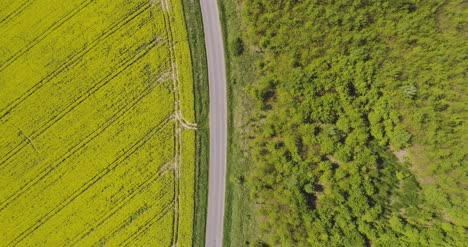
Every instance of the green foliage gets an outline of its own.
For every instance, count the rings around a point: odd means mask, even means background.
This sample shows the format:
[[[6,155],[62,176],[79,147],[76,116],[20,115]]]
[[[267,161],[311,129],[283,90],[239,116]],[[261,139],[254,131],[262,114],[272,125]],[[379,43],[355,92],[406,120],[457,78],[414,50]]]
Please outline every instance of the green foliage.
[[[237,37],[232,43],[233,53],[235,56],[239,56],[243,54],[244,52],[244,44],[243,40],[239,37]]]
[[[263,53],[256,65],[258,78],[247,90],[257,106],[258,116],[252,124],[259,132],[250,142],[254,164],[246,181],[252,196],[258,205],[258,213],[265,234],[262,241],[271,245],[292,246],[312,245],[328,246],[460,246],[466,242],[466,192],[460,189],[467,185],[466,175],[467,169],[466,87],[467,49],[467,6],[463,1],[353,1],[349,0],[329,1],[276,1],[254,0],[245,2],[243,17],[250,31],[241,39]],[[409,165],[398,161],[409,160]]]

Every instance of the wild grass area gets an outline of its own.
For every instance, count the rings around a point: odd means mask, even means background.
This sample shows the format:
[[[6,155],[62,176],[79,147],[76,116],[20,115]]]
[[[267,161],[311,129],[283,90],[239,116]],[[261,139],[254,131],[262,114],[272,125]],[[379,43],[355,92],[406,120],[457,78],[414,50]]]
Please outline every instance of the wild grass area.
[[[205,246],[205,235],[207,211],[208,178],[209,160],[209,122],[208,113],[209,105],[207,64],[204,39],[205,41],[200,5],[199,1],[193,0],[183,0],[183,4],[189,42],[192,60],[195,103],[195,113],[197,125],[196,138],[196,163],[195,186],[195,203],[194,207],[195,213],[193,229],[193,246]]]
[[[138,1],[75,1],[32,1],[0,1],[0,129],[0,245],[41,246],[124,246],[128,245],[139,246],[191,246],[194,237],[195,153],[195,114],[192,64],[182,4],[180,0]]]
[[[253,134],[249,125],[249,118],[254,114],[255,106],[245,89],[252,81],[256,80],[255,67],[251,65],[260,57],[255,51],[246,47],[243,52],[242,56],[235,56],[235,43],[238,37],[241,37],[242,33],[247,31],[245,24],[241,22],[241,15],[238,3],[234,0],[217,1],[219,5],[224,38],[228,91],[228,156],[225,218],[224,235],[224,246],[246,246],[255,242],[259,237],[255,215],[253,201],[246,186],[245,180],[251,166],[252,166],[249,148],[248,135]]]
[[[226,44],[229,52],[231,116],[230,179],[226,217],[226,245],[281,246],[464,246],[467,241],[467,145],[468,135],[466,110],[468,9],[466,2],[458,0],[436,1],[286,1],[223,1]]]

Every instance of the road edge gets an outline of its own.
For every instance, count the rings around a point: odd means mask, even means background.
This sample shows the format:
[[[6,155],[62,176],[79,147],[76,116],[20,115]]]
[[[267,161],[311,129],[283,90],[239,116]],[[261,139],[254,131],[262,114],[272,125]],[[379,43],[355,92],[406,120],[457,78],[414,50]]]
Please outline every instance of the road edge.
[[[222,36],[224,47],[225,61],[226,75],[226,79],[231,77],[231,68],[230,61],[231,61],[228,43],[227,20],[225,8],[223,0],[216,0],[218,4],[220,23],[221,21]],[[230,226],[231,222],[230,217],[231,199],[232,195],[231,188],[228,181],[226,181],[225,198],[224,216],[223,229],[223,246],[230,246]],[[232,101],[227,101],[227,116],[228,120],[227,125],[227,141],[228,145],[227,150],[227,159],[226,178],[230,177],[231,171],[229,164],[231,149],[232,135],[233,121]],[[227,79],[227,94],[228,98],[231,98],[232,90],[231,86]]]
[[[210,148],[208,186],[208,208],[205,246],[222,246],[223,240],[226,180],[227,160],[227,134],[228,130],[227,117],[227,82],[224,43],[218,4],[217,0],[200,0],[202,15],[203,25],[205,33],[205,41],[208,69],[208,77],[210,101],[209,121],[210,123]]]

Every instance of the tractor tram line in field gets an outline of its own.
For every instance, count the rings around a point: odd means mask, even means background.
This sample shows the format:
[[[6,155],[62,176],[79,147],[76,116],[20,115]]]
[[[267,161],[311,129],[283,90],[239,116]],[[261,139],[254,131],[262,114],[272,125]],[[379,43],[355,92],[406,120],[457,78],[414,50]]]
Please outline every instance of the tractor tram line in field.
[[[162,12],[163,12],[167,36],[169,41],[168,44],[168,49],[170,52],[170,56],[172,76],[172,87],[174,98],[175,124],[174,138],[175,148],[174,175],[176,179],[173,181],[175,182],[174,205],[173,231],[172,246],[178,246],[179,218],[179,213],[180,187],[179,182],[182,145],[182,132],[185,130],[196,129],[196,124],[189,123],[183,118],[180,107],[181,96],[179,90],[179,86],[177,64],[176,58],[174,52],[176,49],[176,45],[174,39],[170,16],[167,13],[171,10],[171,6],[168,0],[161,0]]]
[[[109,127],[116,121],[127,113],[134,108],[147,96],[153,92],[156,87],[161,86],[159,79],[155,81],[157,84],[147,90],[137,98],[125,105],[120,109],[104,124],[83,139],[83,141],[74,146],[58,160],[64,161],[69,157],[74,154],[74,150],[76,151],[83,147],[92,140],[103,132]],[[34,140],[37,136],[31,138],[27,138],[30,142]]]
[[[150,42],[152,43],[147,44],[142,53],[123,62],[124,64],[115,72],[109,75],[96,84],[84,94],[82,94],[78,100],[74,102],[70,105],[64,110],[57,115],[50,119],[42,126],[40,128],[33,132],[29,139],[33,140],[44,133],[46,130],[59,121],[66,115],[72,111],[87,99],[100,89],[105,86],[113,79],[132,66],[136,62],[145,56],[150,50],[156,46],[155,42]],[[0,163],[0,168],[12,157],[18,153],[23,148],[28,144],[27,139],[25,139],[12,150],[6,156]]]
[[[73,193],[73,195],[69,197],[59,205],[53,209],[45,216],[38,221],[32,226],[18,236],[12,244],[16,244],[25,238],[35,230],[60,211],[71,203],[83,193],[86,191],[107,175],[119,165],[125,161],[133,154],[136,152],[146,144],[146,142],[156,135],[160,130],[167,126],[170,122],[171,118],[168,118],[162,123],[158,126],[154,128],[135,144],[131,146],[130,150],[110,164],[111,165],[90,180],[86,182],[86,184]],[[153,180],[148,180],[144,183],[151,183]],[[155,180],[160,176],[154,176]]]
[[[191,66],[181,1],[177,0],[143,0],[126,5],[118,2],[111,7],[116,8],[121,4],[126,8],[110,18],[99,17],[102,24],[87,37],[88,41],[79,43],[67,51],[65,42],[57,50],[69,52],[67,56],[50,52],[38,61],[34,68],[42,68],[41,79],[37,74],[30,77],[13,74],[20,68],[29,69],[23,62],[38,54],[63,32],[84,33],[79,22],[87,15],[93,18],[93,10],[107,3],[87,0],[75,3],[73,7],[63,5],[55,9],[44,2],[25,1],[13,6],[0,17],[0,29],[13,29],[15,25],[25,26],[23,19],[32,14],[31,6],[38,4],[45,10],[52,10],[59,19],[36,24],[36,32],[18,33],[23,43],[0,52],[0,87],[9,86],[8,91],[0,92],[0,103],[0,131],[13,131],[0,139],[0,178],[4,187],[0,189],[0,227],[8,231],[0,233],[0,246],[35,245],[87,246],[91,245],[126,246],[150,244],[160,246],[184,246],[192,242],[195,148],[194,135],[197,125],[192,123],[193,99]],[[58,100],[44,103],[36,112],[29,109],[33,103],[56,95]],[[93,64],[99,64],[95,73],[78,74]],[[23,78],[32,79],[19,88],[11,87]],[[126,51],[103,63],[108,58],[107,54],[119,54],[119,51]],[[111,45],[120,38],[131,42]],[[131,31],[140,31],[132,43]],[[0,45],[16,34],[11,33],[1,41]]]
[[[177,240],[178,218],[178,213],[177,215],[179,205],[178,204],[179,196],[178,179],[178,164],[180,161],[180,156],[179,154],[181,146],[180,143],[180,136],[179,129],[180,127],[179,122],[175,118],[174,139],[174,147],[175,145],[174,154],[174,177],[177,179],[174,179],[174,191],[173,208],[174,212],[173,217],[172,243],[173,246],[177,246]],[[172,91],[174,100],[175,103],[178,98],[175,85],[177,80],[175,75],[176,69],[174,66],[175,58],[174,60],[173,49],[174,49],[173,45],[168,43],[168,47],[170,60],[171,70]],[[161,6],[163,14],[166,34],[170,41],[172,37],[172,32],[170,26],[170,21],[168,15],[166,15],[167,10],[167,3],[165,0],[161,0]],[[174,103],[173,107],[175,114],[178,110],[176,104]]]
[[[58,29],[59,28],[70,19],[72,18],[82,10],[90,5],[93,1],[91,0],[84,0],[79,6],[74,9],[73,9],[67,13],[54,23],[42,33],[34,39],[25,47],[10,57],[4,62],[0,64],[0,72],[1,72],[6,68],[12,64],[17,58],[23,55],[29,51],[32,48],[42,41],[49,33],[54,31]]]
[[[167,163],[156,173],[149,179],[142,184],[138,186],[137,190],[132,193],[121,201],[106,215],[99,219],[97,224],[85,232],[78,235],[71,241],[69,246],[73,246],[77,244],[81,240],[92,232],[99,227],[106,221],[117,213],[129,201],[133,199],[136,195],[140,193],[146,189],[151,185],[156,182],[162,177],[168,173],[171,169],[171,163]],[[171,202],[165,206],[163,212],[173,204]],[[106,234],[109,235],[114,235],[112,234]],[[118,229],[114,230],[117,231]]]
[[[59,163],[57,163],[49,167],[45,170],[28,184],[27,184],[8,198],[8,199],[0,204],[0,212],[6,207],[7,207],[9,203],[33,186],[46,177],[51,172],[59,166],[65,161],[77,152],[109,127],[116,121],[123,116],[130,110],[134,108],[141,100],[152,92],[152,90],[145,94],[141,95],[141,97],[136,100],[132,103],[127,108],[120,111],[115,115],[104,125],[100,128],[96,130],[89,136],[75,146],[73,147],[60,158],[58,159]],[[164,123],[165,123],[173,117],[168,117]]]
[[[56,69],[49,73],[42,79],[18,98],[9,104],[1,111],[0,116],[0,122],[19,105],[29,97],[35,93],[46,84],[70,67],[78,62],[80,62],[81,58],[98,46],[100,43],[108,38],[123,27],[128,24],[147,10],[150,8],[149,4],[141,4],[132,14],[112,25],[108,28],[99,36],[70,57]]]
[[[73,110],[97,91],[106,85],[110,81],[116,77],[126,69],[127,69],[133,64],[140,59],[150,51],[155,45],[154,43],[148,47],[150,48],[144,50],[143,54],[141,54],[126,61],[126,65],[120,66],[125,68],[120,69],[102,80],[97,84],[87,91],[86,95],[81,95],[79,99],[70,105],[64,110],[57,115],[47,121],[45,125],[41,126],[38,130],[34,131],[28,139],[31,141],[33,141],[38,137],[42,135],[46,130],[59,121],[66,115],[73,111]],[[12,150],[6,156],[6,157],[0,164],[0,168],[12,157],[28,144],[27,139],[22,142]],[[108,127],[109,126],[120,117],[125,114],[129,110],[133,108],[131,107],[127,109],[128,110],[123,109],[116,114],[118,117],[110,119],[109,124],[103,125]],[[64,154],[63,160],[72,155],[73,155],[73,147],[70,151],[70,156],[68,153]],[[139,98],[135,103],[130,106],[134,106],[133,107],[147,95],[152,92],[147,92],[149,93]],[[100,131],[96,130],[96,134],[94,137],[101,133],[107,128],[104,128]],[[87,144],[86,141],[81,147]],[[91,138],[89,141],[93,140]],[[1,211],[1,205],[0,208]]]
[[[177,241],[179,222],[179,202],[180,190],[178,180],[180,171],[179,167],[181,160],[180,154],[182,146],[181,141],[181,118],[177,118],[180,116],[180,106],[179,108],[180,97],[178,89],[177,70],[176,61],[174,53],[175,47],[174,40],[172,34],[172,30],[170,18],[166,13],[169,11],[170,6],[167,0],[161,0],[161,5],[165,23],[167,39],[173,42],[168,42],[168,49],[170,52],[170,58],[172,77],[172,86],[174,101],[174,111],[176,115],[176,119],[174,133],[175,154],[174,165],[174,175],[176,179],[174,181],[175,192],[174,195],[174,209],[173,228],[172,245],[177,247]]]
[[[1,166],[10,158],[19,151],[18,148],[21,148],[25,146],[25,141],[27,140],[24,140],[21,142],[14,148],[8,153],[5,155],[2,161],[0,161],[0,166]],[[40,82],[39,87],[35,87],[38,85],[37,83],[33,88],[36,88],[25,97],[21,97],[21,101],[14,104],[12,108],[8,109],[8,112],[12,112],[10,111],[15,108],[22,102],[37,91],[43,84],[42,85]],[[42,132],[48,127],[46,125],[46,128],[42,128],[42,131],[40,131],[41,127],[38,131],[37,129],[28,136],[30,139],[34,139],[39,135],[36,135],[37,131]],[[1,119],[1,121],[7,121],[9,120]],[[62,67],[66,69],[67,66]],[[78,60],[81,57],[77,57]],[[49,80],[45,82],[49,82],[51,80]],[[50,78],[54,78],[52,77],[47,77]],[[60,70],[63,71],[63,69]],[[40,81],[43,82],[43,81],[44,80]],[[30,91],[29,89],[28,92]],[[89,96],[91,95],[86,95]],[[55,115],[54,118],[56,117]]]
[[[13,19],[18,16],[28,7],[34,2],[30,0],[27,0],[24,2],[9,14],[1,20],[0,21],[0,26],[4,25],[3,24],[7,23]]]
[[[140,231],[135,234],[130,236],[122,242],[122,246],[126,247],[127,246],[131,245],[131,243],[135,240],[139,238],[144,234],[150,229],[158,222],[170,212],[173,210],[173,204],[174,202],[169,203],[160,214],[156,215],[141,228]]]

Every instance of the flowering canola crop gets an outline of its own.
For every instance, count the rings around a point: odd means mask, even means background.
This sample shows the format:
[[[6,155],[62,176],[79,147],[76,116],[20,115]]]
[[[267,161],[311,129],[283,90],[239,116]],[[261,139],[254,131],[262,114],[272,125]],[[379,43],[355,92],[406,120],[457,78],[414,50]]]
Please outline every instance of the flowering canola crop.
[[[195,157],[195,121],[193,99],[192,69],[181,0],[72,0],[62,1],[0,0],[0,106],[0,246],[99,246],[190,246],[192,241]]]

